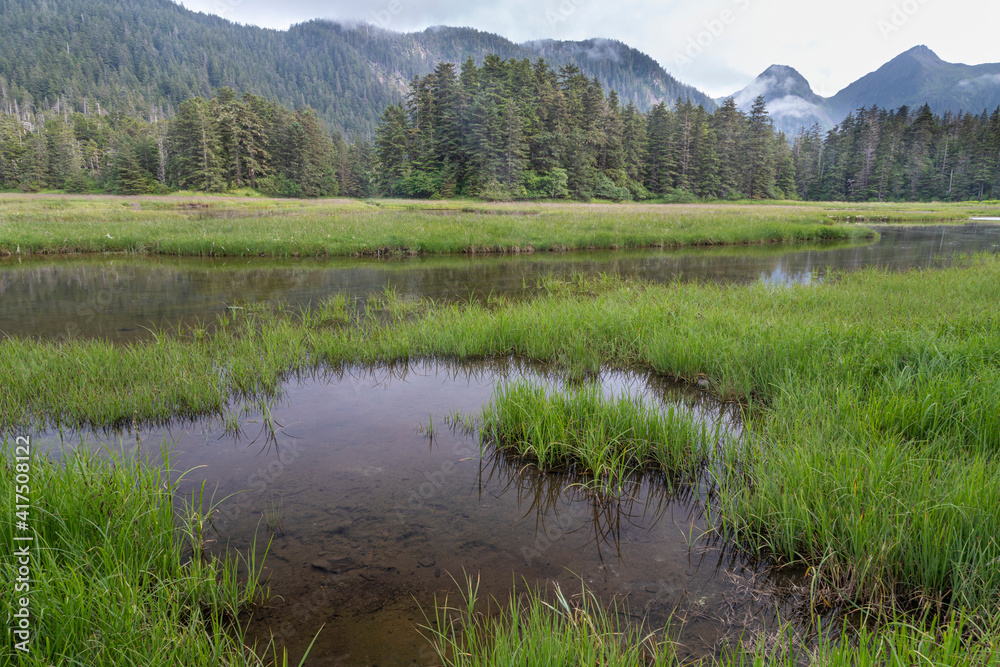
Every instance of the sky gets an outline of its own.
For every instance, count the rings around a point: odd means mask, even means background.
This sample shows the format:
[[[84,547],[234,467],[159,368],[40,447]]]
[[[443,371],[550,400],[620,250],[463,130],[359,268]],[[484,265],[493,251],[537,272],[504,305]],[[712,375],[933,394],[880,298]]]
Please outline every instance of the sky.
[[[217,15],[241,23],[281,29],[315,18],[350,22],[363,21],[399,32],[412,32],[436,25],[465,26],[499,34],[516,42],[546,38],[575,40],[599,37],[617,39],[652,56],[674,77],[717,98],[741,89],[772,64],[791,65],[804,75],[817,94],[827,97],[911,47],[924,43],[945,61],[972,64],[1000,61],[996,32],[1000,19],[1000,4],[994,0],[644,0],[516,0],[500,3],[490,0],[230,0],[182,0],[187,8]]]

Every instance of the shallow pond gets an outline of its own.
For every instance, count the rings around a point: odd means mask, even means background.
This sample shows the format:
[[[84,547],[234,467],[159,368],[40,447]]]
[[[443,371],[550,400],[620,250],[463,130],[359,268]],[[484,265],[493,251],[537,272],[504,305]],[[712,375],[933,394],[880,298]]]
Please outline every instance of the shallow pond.
[[[558,384],[545,370],[508,363],[449,365],[427,362],[401,367],[350,370],[288,382],[283,398],[272,406],[237,404],[238,422],[214,418],[108,438],[107,434],[80,435],[87,443],[115,441],[154,460],[166,442],[173,470],[188,471],[180,487],[182,498],[202,487],[218,502],[212,546],[219,552],[271,545],[265,568],[275,600],[252,615],[250,635],[263,646],[271,637],[292,650],[292,665],[322,626],[309,665],[432,665],[433,655],[417,629],[436,599],[457,599],[465,575],[479,577],[481,598],[506,599],[513,585],[578,591],[582,581],[603,600],[624,599],[635,622],[658,629],[672,616],[680,622],[681,657],[715,656],[726,643],[774,629],[779,619],[808,624],[802,573],[778,571],[745,560],[707,529],[704,485],[684,486],[656,474],[636,478],[619,502],[601,502],[583,491],[574,476],[541,473],[521,461],[479,448],[475,436],[452,426],[451,415],[479,413],[499,381],[527,375]],[[659,250],[494,257],[435,257],[400,260],[252,261],[123,257],[48,258],[0,261],[0,331],[19,336],[101,336],[120,341],[146,337],[149,327],[211,321],[230,306],[247,301],[284,301],[300,306],[340,292],[361,300],[388,287],[406,296],[464,300],[498,292],[518,298],[529,293],[540,276],[611,273],[659,281],[690,279],[785,284],[821,280],[828,271],[878,266],[900,269],[940,265],[961,254],[1000,249],[1000,226],[972,224],[952,227],[882,228],[879,242],[859,245],[758,246],[671,251]],[[739,433],[739,420],[725,405],[646,373],[607,373],[600,380],[613,391],[645,395],[665,405],[676,405]],[[51,447],[74,446],[76,436],[46,435]]]
[[[481,454],[477,437],[448,424],[455,411],[477,415],[499,381],[527,376],[552,385],[560,381],[540,370],[509,364],[448,366],[426,362],[403,367],[360,369],[290,382],[282,399],[265,411],[250,405],[241,417],[238,437],[218,418],[120,436],[124,447],[153,457],[167,441],[173,470],[189,471],[180,485],[180,498],[189,497],[207,479],[206,494],[219,500],[212,538],[218,551],[270,545],[265,571],[275,598],[267,608],[255,610],[250,634],[263,645],[272,635],[297,656],[323,626],[309,665],[432,665],[433,655],[417,629],[436,599],[455,599],[467,574],[479,578],[482,598],[506,599],[513,585],[579,593],[581,581],[603,600],[625,600],[633,621],[660,630],[670,617],[685,621],[679,637],[684,657],[712,655],[743,633],[774,629],[778,617],[794,619],[801,603],[801,573],[777,572],[746,562],[713,536],[703,516],[703,486],[674,484],[661,475],[636,476],[618,502],[601,501],[581,489],[571,475],[545,473],[487,447]],[[609,392],[643,396],[662,405],[677,406],[738,433],[739,423],[730,408],[650,374],[616,372],[600,378]],[[54,433],[47,435],[51,447],[61,446]],[[74,446],[71,435],[62,446]]]
[[[149,337],[151,328],[212,322],[230,306],[248,302],[282,301],[302,306],[341,292],[360,300],[391,287],[403,296],[448,299],[481,298],[489,294],[524,295],[542,276],[611,273],[656,281],[705,280],[742,283],[765,281],[777,284],[806,283],[821,279],[830,270],[856,270],[870,265],[901,269],[939,265],[958,255],[1000,248],[1000,225],[973,224],[954,226],[880,227],[881,240],[862,244],[777,244],[674,250],[612,251],[482,257],[423,257],[404,259],[254,260],[109,256],[66,258],[0,259],[0,334],[51,338],[70,335],[126,340]]]

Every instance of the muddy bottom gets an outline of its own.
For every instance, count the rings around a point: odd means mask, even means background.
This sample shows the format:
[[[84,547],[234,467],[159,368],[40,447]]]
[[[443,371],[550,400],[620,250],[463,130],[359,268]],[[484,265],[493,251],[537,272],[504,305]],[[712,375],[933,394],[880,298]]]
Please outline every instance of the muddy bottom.
[[[206,495],[215,497],[213,550],[270,548],[264,572],[274,599],[252,611],[249,641],[287,647],[293,665],[318,632],[308,665],[433,665],[436,658],[419,631],[436,600],[457,600],[468,576],[479,580],[480,600],[506,600],[514,586],[579,592],[582,582],[603,601],[624,600],[634,623],[657,630],[673,615],[685,658],[716,655],[726,643],[774,628],[779,610],[783,619],[795,618],[799,577],[749,564],[719,543],[702,516],[701,489],[672,483],[659,475],[636,477],[618,501],[601,500],[584,491],[572,475],[541,472],[521,460],[479,448],[477,437],[453,426],[456,413],[479,413],[498,381],[527,375],[558,384],[535,370],[501,364],[456,367],[428,362],[402,368],[354,369],[332,376],[295,381],[269,410],[247,405],[237,435],[218,418],[139,434],[141,452],[149,456],[168,440],[173,470],[191,470],[180,485],[181,496],[196,492],[207,479]],[[738,427],[731,410],[649,374],[610,373],[600,380],[613,391],[641,394]],[[135,435],[122,439],[134,448]]]

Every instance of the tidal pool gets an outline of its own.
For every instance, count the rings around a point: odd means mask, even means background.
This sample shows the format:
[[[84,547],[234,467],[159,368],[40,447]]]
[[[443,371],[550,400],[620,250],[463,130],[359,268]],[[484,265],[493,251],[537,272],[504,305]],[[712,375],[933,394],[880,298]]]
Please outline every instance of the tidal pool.
[[[579,593],[582,582],[603,601],[625,601],[633,622],[656,630],[673,617],[684,657],[714,655],[741,635],[775,629],[778,619],[795,620],[802,602],[802,572],[780,572],[746,560],[712,533],[704,516],[709,475],[694,484],[680,484],[658,473],[635,476],[619,499],[598,499],[578,485],[581,479],[566,473],[543,473],[523,460],[483,448],[454,416],[479,414],[498,383],[524,376],[557,386],[561,381],[544,370],[511,362],[457,366],[426,361],[404,367],[360,368],[289,382],[282,398],[270,407],[233,405],[240,413],[238,434],[219,417],[120,435],[120,446],[155,460],[166,442],[173,471],[188,471],[179,487],[178,503],[205,488],[206,500],[214,499],[212,546],[217,553],[271,545],[264,572],[275,598],[266,607],[253,610],[250,636],[263,646],[272,637],[296,659],[322,627],[308,665],[433,665],[433,655],[418,629],[436,600],[456,600],[468,576],[479,579],[481,599],[506,599],[514,585]],[[613,372],[599,378],[609,392],[643,396],[663,406],[676,405],[707,421],[722,421],[736,438],[740,428],[736,409],[648,373]],[[73,446],[74,436],[47,435],[51,447]],[[83,442],[109,441],[108,435],[89,434]]]

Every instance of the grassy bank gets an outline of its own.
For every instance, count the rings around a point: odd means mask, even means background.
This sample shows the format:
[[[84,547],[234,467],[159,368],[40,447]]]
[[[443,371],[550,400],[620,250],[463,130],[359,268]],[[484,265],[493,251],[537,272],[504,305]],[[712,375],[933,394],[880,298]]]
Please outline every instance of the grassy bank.
[[[304,313],[259,308],[240,311],[212,336],[200,331],[127,346],[79,341],[60,343],[8,340],[0,344],[0,363],[12,372],[0,400],[1,420],[103,425],[224,411],[232,395],[276,393],[285,374],[348,363],[376,363],[420,357],[480,358],[511,355],[555,364],[579,378],[605,366],[639,365],[692,382],[701,377],[718,397],[747,402],[756,416],[749,446],[729,451],[714,517],[717,527],[752,553],[811,566],[820,601],[841,598],[887,610],[950,605],[987,616],[1000,602],[1000,466],[1000,258],[983,255],[947,269],[897,274],[874,270],[845,275],[819,286],[739,287],[679,283],[663,286],[607,278],[538,284],[536,299],[447,305],[405,300],[391,294],[358,310],[341,297]]]
[[[602,605],[584,588],[579,594],[567,595],[557,587],[551,592],[532,590],[513,594],[507,601],[492,601],[500,608],[489,613],[478,593],[478,582],[469,580],[462,598],[455,603],[439,602],[423,627],[424,635],[434,648],[440,662],[448,667],[484,667],[496,665],[613,665],[625,667],[661,667],[685,665],[739,667],[763,665],[847,667],[874,665],[998,665],[1000,658],[991,646],[970,639],[967,621],[958,615],[920,627],[905,619],[895,620],[874,633],[864,625],[849,642],[835,642],[822,635],[807,640],[797,636],[787,626],[774,637],[741,637],[722,650],[721,658],[692,661],[679,657],[680,649],[670,634],[679,623],[675,620],[666,628],[643,628],[624,621],[629,609],[620,602]]]
[[[23,595],[30,601],[28,625],[30,634],[24,652],[13,647],[25,637],[9,637],[2,650],[5,664],[45,666],[59,664],[143,666],[207,665],[262,666],[264,662],[244,645],[237,616],[262,595],[256,580],[258,564],[252,555],[240,565],[204,556],[200,539],[204,518],[194,505],[177,517],[174,510],[173,485],[164,471],[112,456],[99,456],[82,451],[65,453],[58,464],[37,453],[21,460],[23,442],[9,439],[0,447],[0,493],[7,508],[29,504],[22,518],[30,529],[18,529],[13,508],[0,515],[5,557],[0,560],[0,579],[13,615],[15,600]],[[14,595],[15,585],[26,577],[19,567],[26,566],[31,589]],[[14,557],[8,549],[16,549],[29,544],[31,555]],[[14,540],[26,536],[34,538],[29,542]],[[15,493],[26,495],[28,500],[16,499]],[[249,568],[250,583],[242,582]]]
[[[41,253],[125,252],[175,255],[233,257],[293,257],[441,253],[521,252],[557,250],[761,243],[872,237],[874,233],[854,225],[839,224],[835,219],[844,216],[815,206],[712,204],[675,205],[627,204],[489,204],[465,202],[432,202],[333,200],[324,201],[164,197],[72,197],[0,195],[0,255],[28,256]],[[954,207],[942,219],[968,219],[964,209]]]

